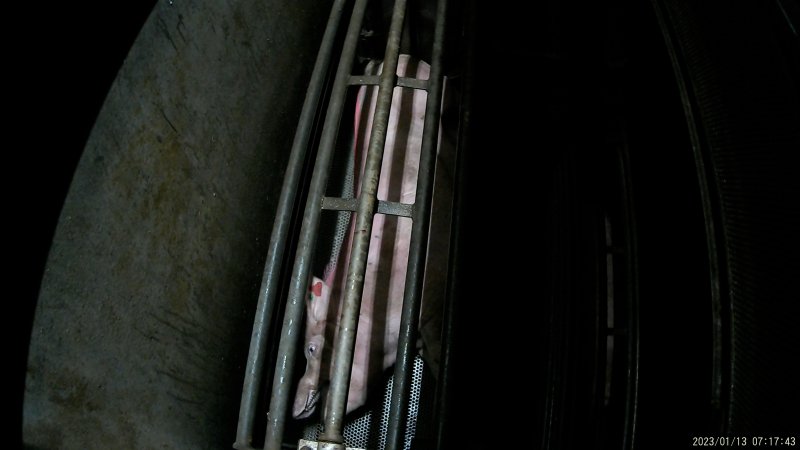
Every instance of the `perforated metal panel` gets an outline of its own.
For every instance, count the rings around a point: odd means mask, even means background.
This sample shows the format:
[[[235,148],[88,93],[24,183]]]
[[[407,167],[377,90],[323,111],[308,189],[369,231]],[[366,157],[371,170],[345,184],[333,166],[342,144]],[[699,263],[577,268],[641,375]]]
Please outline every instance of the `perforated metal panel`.
[[[364,411],[358,411],[348,419],[343,432],[346,446],[364,448],[371,450],[383,450],[386,444],[385,439],[388,424],[389,412],[392,390],[392,380],[391,373],[386,375],[383,397],[379,402],[373,403]],[[423,380],[430,369],[425,365],[422,358],[417,354],[414,361],[410,397],[408,406],[407,421],[403,448],[407,450],[412,449],[412,443],[417,427],[417,420],[428,408],[427,402],[421,401]],[[322,429],[322,424],[315,424],[305,427],[302,438],[316,441]]]

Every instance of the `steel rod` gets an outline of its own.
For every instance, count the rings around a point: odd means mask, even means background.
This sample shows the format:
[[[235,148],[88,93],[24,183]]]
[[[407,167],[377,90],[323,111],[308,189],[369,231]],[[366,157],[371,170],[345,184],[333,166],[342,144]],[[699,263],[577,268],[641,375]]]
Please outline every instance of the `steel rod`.
[[[411,382],[411,369],[415,353],[415,347],[418,324],[430,222],[430,215],[439,129],[443,78],[442,61],[446,23],[447,0],[439,0],[437,6],[426,108],[414,211],[406,279],[398,345],[394,374],[387,433],[386,450],[393,450],[402,448],[403,429],[405,424],[406,401]]]
[[[288,408],[288,399],[293,387],[292,382],[296,354],[303,327],[304,296],[307,292],[316,236],[318,231],[322,200],[327,183],[334,151],[339,125],[347,91],[347,83],[352,67],[361,27],[368,0],[356,0],[353,9],[344,42],[329,102],[304,212],[280,340],[270,400],[264,450],[280,450]]]
[[[463,75],[460,86],[460,112],[454,178],[454,194],[451,221],[451,241],[446,294],[443,314],[440,362],[438,381],[434,406],[434,417],[436,417],[436,450],[440,450],[451,447],[453,442],[448,442],[450,421],[450,401],[452,393],[452,379],[454,371],[456,344],[458,299],[462,297],[460,286],[463,237],[462,231],[464,224],[464,194],[467,183],[466,174],[467,158],[471,151],[471,123],[473,100],[473,90],[476,66],[475,55],[476,0],[471,0],[466,6],[464,34],[465,40],[463,59]]]
[[[399,202],[379,201],[377,207],[377,213],[382,214],[405,217],[412,217],[413,209],[413,204],[408,204]],[[323,197],[322,209],[326,210],[343,211],[357,211],[358,205],[358,200],[353,198]]]
[[[409,77],[398,77],[396,85],[400,87],[404,87],[421,90],[428,90],[428,80]],[[380,76],[376,75],[354,75],[349,78],[348,84],[353,85],[375,86],[379,85],[380,80]]]
[[[333,354],[337,356],[334,362],[324,420],[324,432],[319,439],[333,445],[327,447],[333,449],[344,449],[342,431],[344,423],[345,410],[351,375],[352,363],[365,275],[374,215],[377,208],[377,194],[393,94],[397,79],[396,74],[399,56],[399,50],[407,0],[396,0],[389,30],[369,144],[358,202],[351,255],[344,290],[343,309]]]
[[[277,208],[266,259],[253,326],[240,407],[236,438],[233,448],[242,449],[249,448],[252,443],[253,427],[259,392],[262,380],[267,338],[275,309],[282,260],[286,247],[293,209],[296,199],[308,151],[313,124],[323,89],[325,77],[329,67],[344,5],[347,0],[336,0],[333,4],[312,73],[294,139]]]

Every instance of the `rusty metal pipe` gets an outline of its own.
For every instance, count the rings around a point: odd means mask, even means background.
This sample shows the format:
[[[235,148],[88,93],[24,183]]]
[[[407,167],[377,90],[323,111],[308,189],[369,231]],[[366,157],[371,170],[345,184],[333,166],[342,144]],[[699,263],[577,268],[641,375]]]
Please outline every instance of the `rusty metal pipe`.
[[[442,60],[446,22],[447,0],[439,0],[436,15],[428,94],[427,99],[421,151],[409,252],[396,362],[395,366],[387,434],[387,450],[394,450],[402,448],[403,428],[405,424],[406,401],[411,382],[411,370],[415,353],[415,345],[418,326],[429,230],[437,145],[439,134],[443,79]]]
[[[309,145],[315,114],[322,94],[325,77],[332,57],[334,41],[338,31],[342,13],[346,0],[336,0],[332,7],[311,77],[298,124],[284,178],[282,189],[277,208],[264,269],[254,321],[240,406],[236,437],[234,448],[241,450],[248,448],[252,445],[253,426],[260,387],[263,376],[263,368],[266,350],[266,342],[275,309],[282,258],[286,248],[292,213],[298,192],[304,164],[309,150]]]
[[[322,207],[322,202],[329,175],[342,112],[362,22],[368,0],[356,0],[351,16],[333,86],[324,124],[304,212],[281,335],[270,403],[265,441],[265,450],[280,450],[288,407],[288,399],[292,390],[293,372],[296,354],[303,327],[304,298],[307,292],[311,266]]]
[[[320,438],[332,450],[344,450],[342,431],[344,424],[345,410],[351,375],[352,363],[364,282],[374,215],[377,210],[377,193],[392,101],[393,91],[397,83],[397,71],[400,43],[405,16],[406,0],[396,0],[394,7],[380,80],[375,113],[358,202],[351,255],[344,291],[344,303],[339,330],[335,344],[333,370],[324,419],[324,431]]]
[[[437,420],[435,431],[435,450],[447,449],[448,437],[450,430],[450,407],[449,400],[453,389],[452,378],[454,373],[455,345],[455,337],[457,330],[457,321],[458,299],[461,295],[461,267],[463,243],[464,209],[464,193],[467,182],[465,173],[468,155],[471,150],[471,123],[473,100],[473,90],[476,64],[475,55],[476,0],[470,0],[466,6],[465,33],[466,39],[464,57],[464,76],[461,80],[460,89],[461,96],[459,125],[456,154],[454,195],[451,222],[451,241],[446,294],[443,313],[440,363],[438,382],[434,407],[434,416]]]

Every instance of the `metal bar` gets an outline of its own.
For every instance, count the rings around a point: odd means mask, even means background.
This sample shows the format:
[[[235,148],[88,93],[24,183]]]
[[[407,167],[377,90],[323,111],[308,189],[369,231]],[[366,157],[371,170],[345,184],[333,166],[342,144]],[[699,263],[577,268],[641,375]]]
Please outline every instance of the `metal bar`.
[[[357,199],[353,198],[323,197],[322,208],[323,210],[344,211],[356,211],[357,207]]]
[[[476,12],[477,0],[470,0],[466,6],[464,33],[466,41],[463,59],[464,76],[461,80],[461,104],[456,152],[454,194],[451,221],[451,241],[446,294],[443,315],[439,374],[434,411],[437,422],[436,429],[436,450],[441,450],[453,446],[448,444],[447,439],[450,434],[450,404],[454,366],[457,325],[458,298],[462,298],[460,289],[462,285],[460,267],[462,261],[464,194],[467,183],[466,172],[468,156],[471,152],[471,123],[473,100],[473,90],[476,66],[475,53],[476,41],[475,34],[477,19]]]
[[[409,204],[397,202],[382,201],[378,200],[377,213],[381,214],[405,217],[411,217],[413,212],[413,204]],[[357,210],[358,200],[354,198],[323,197],[322,210],[347,211],[351,211],[355,212]]]
[[[353,75],[349,77],[348,84],[351,85],[358,86],[362,85],[367,86],[375,86],[379,85],[380,76],[375,75]]]
[[[304,298],[307,292],[316,235],[318,231],[322,200],[327,183],[340,121],[347,90],[347,81],[352,67],[367,0],[356,0],[348,27],[327,110],[306,204],[292,273],[292,277],[279,345],[270,403],[265,440],[265,450],[280,450],[283,435],[296,354],[303,323]]]
[[[397,85],[404,88],[408,88],[422,90],[429,90],[429,80],[423,80],[414,78],[404,77],[399,77]]]
[[[281,263],[286,247],[293,209],[296,199],[310,140],[312,127],[323,89],[324,79],[330,65],[335,38],[337,34],[343,8],[346,0],[336,0],[333,4],[312,73],[294,139],[277,208],[264,269],[251,338],[240,407],[236,438],[233,448],[240,449],[250,448],[252,441],[253,427],[260,386],[262,380],[267,338],[275,309]]]
[[[446,23],[447,0],[439,0],[437,5],[428,93],[418,176],[406,279],[398,345],[394,374],[386,443],[386,450],[396,450],[402,447],[402,442],[406,408],[404,399],[407,399],[411,381],[411,369],[415,353],[415,345],[418,326],[430,221],[434,173],[439,129],[443,78],[442,61]]]
[[[625,254],[626,296],[625,321],[628,329],[626,350],[625,381],[625,409],[623,423],[624,428],[621,449],[631,449],[636,448],[637,421],[639,374],[639,315],[638,254],[637,226],[633,214],[635,210],[634,199],[632,194],[631,177],[627,147],[622,145],[618,161],[620,171],[624,206],[623,210],[624,216],[623,220],[624,246],[627,250]]]
[[[377,99],[375,113],[362,181],[353,239],[351,255],[344,291],[344,300],[340,326],[335,344],[334,353],[337,359],[334,363],[324,421],[324,431],[319,440],[328,442],[327,448],[334,450],[344,449],[342,431],[347,397],[350,381],[352,364],[356,335],[373,220],[376,209],[378,187],[393,93],[396,82],[400,43],[406,7],[406,0],[396,0],[390,25]]]
[[[426,80],[409,77],[398,77],[396,85],[400,87],[422,90],[428,90],[429,80]],[[376,75],[354,75],[349,78],[348,83],[350,85],[356,85],[375,86],[379,85],[380,80],[380,76]]]
[[[405,217],[412,217],[414,208],[414,204],[408,204],[396,202],[378,201],[377,213],[381,214]]]

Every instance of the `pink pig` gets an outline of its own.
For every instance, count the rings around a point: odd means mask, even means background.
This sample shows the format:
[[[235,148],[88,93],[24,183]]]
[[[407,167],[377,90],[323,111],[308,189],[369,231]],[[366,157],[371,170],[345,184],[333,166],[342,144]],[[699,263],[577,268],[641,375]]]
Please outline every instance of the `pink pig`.
[[[347,414],[366,403],[367,393],[383,371],[395,363],[412,223],[411,219],[377,214],[374,218],[346,410]],[[307,302],[307,317],[304,352],[307,361],[306,370],[299,382],[293,409],[294,418],[305,418],[314,413],[330,378],[333,345],[338,328],[341,294],[349,262],[349,251],[353,230],[352,225],[343,245],[343,259],[324,280],[313,276]],[[427,92],[405,88],[394,89],[378,192],[378,200],[408,203],[414,203]],[[438,334],[435,330],[443,293],[445,268],[430,261],[447,253],[446,236],[434,245],[434,238],[430,238],[428,267],[426,271],[420,327],[423,337],[424,355],[429,364],[438,365]],[[354,151],[358,162],[363,168],[363,157],[368,146],[378,87],[362,87],[357,96]],[[429,65],[406,55],[400,55],[397,75],[425,79],[429,78]],[[437,168],[434,205],[449,202],[451,189],[448,183],[439,181],[441,168]],[[371,62],[366,69],[366,75],[377,73],[381,67]],[[364,107],[368,108],[364,123],[360,119]],[[449,219],[449,204],[445,205],[447,212],[439,217]],[[443,228],[433,223],[431,232]],[[356,179],[355,193],[360,188]]]

